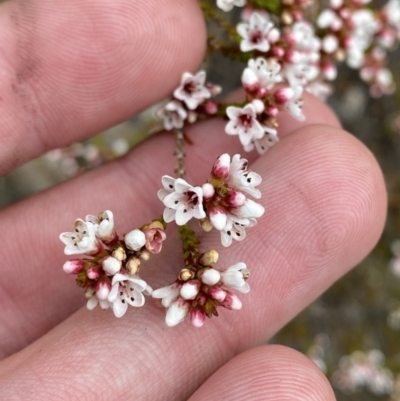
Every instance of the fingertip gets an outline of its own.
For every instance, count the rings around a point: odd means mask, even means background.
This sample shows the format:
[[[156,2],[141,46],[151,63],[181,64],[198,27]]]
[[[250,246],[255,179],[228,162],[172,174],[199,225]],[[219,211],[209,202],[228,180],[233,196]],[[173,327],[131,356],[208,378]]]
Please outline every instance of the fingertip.
[[[213,401],[229,399],[231,401],[257,401],[261,400],[266,401],[289,400],[298,401],[334,401],[335,397],[329,382],[320,370],[312,361],[302,354],[292,349],[277,345],[265,345],[242,353],[231,360],[210,377],[192,396],[189,400],[194,401],[208,400]]]

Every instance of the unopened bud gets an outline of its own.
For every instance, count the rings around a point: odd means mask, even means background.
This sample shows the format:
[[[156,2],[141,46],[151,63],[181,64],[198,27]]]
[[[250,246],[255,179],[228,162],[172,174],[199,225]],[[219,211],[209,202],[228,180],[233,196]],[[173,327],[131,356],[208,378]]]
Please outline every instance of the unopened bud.
[[[102,260],[102,267],[105,272],[109,275],[113,275],[119,272],[121,268],[121,260],[118,259],[112,256],[108,256]]]
[[[202,228],[205,232],[209,232],[211,231],[213,227],[208,218],[207,218],[200,221],[200,224]]]
[[[96,295],[99,300],[107,300],[111,290],[111,286],[110,282],[106,281],[99,281],[96,286]]]
[[[217,263],[219,256],[218,252],[215,250],[210,250],[202,255],[199,261],[201,265],[206,266],[212,266]]]
[[[204,199],[210,199],[214,196],[215,192],[215,190],[211,183],[206,183],[202,185],[203,195]]]
[[[145,244],[146,243],[146,239],[145,235],[142,231],[138,229],[135,229],[125,235],[125,243],[128,248],[132,250],[137,251],[141,249]]]
[[[72,274],[77,274],[84,269],[84,263],[83,261],[79,259],[75,259],[75,260],[66,261],[63,266],[63,269],[65,273]]]
[[[205,322],[205,318],[206,316],[205,312],[201,309],[197,307],[190,310],[189,315],[190,322],[196,327],[198,327],[198,328],[203,326]]]
[[[281,21],[286,25],[291,25],[293,23],[293,19],[291,15],[288,11],[285,10],[281,15]]]
[[[214,286],[209,289],[209,293],[211,297],[212,298],[220,302],[222,302],[224,301],[226,296],[226,292],[220,287],[218,286]]]
[[[234,207],[238,207],[243,206],[246,200],[246,197],[242,192],[233,190],[230,192],[229,192],[225,198],[226,202],[231,206]]]
[[[126,258],[126,253],[124,249],[125,248],[119,247],[113,251],[112,256],[116,259],[120,261],[124,261]]]
[[[258,79],[255,73],[249,68],[245,68],[245,69],[242,74],[241,80],[244,87],[246,91],[251,92],[249,93],[255,92],[260,88],[260,84]]]
[[[284,88],[277,89],[274,94],[275,100],[278,104],[283,104],[285,103],[294,97],[294,92],[292,88],[288,87],[284,87]]]
[[[89,299],[94,296],[95,292],[95,288],[93,287],[90,287],[86,288],[86,289],[84,294],[86,299]]]
[[[125,265],[126,270],[132,275],[137,273],[140,269],[140,265],[141,263],[139,258],[135,257],[130,257],[127,261]]]
[[[216,284],[220,281],[221,277],[220,273],[217,270],[213,269],[205,269],[202,274],[201,277],[202,282],[207,285],[212,286]]]
[[[87,277],[92,280],[95,280],[99,278],[100,274],[98,269],[94,267],[87,269]]]
[[[143,228],[145,229],[157,229],[164,230],[164,226],[163,225],[160,221],[156,220],[157,221],[154,221],[147,226]]]
[[[227,291],[226,294],[224,301],[220,304],[224,307],[228,309],[234,310],[238,310],[242,308],[242,303],[239,298],[235,295]]]
[[[265,107],[264,102],[258,99],[254,99],[251,103],[254,107],[255,110],[257,114],[261,114],[264,111]]]
[[[187,281],[194,278],[195,274],[193,270],[188,269],[184,268],[186,269],[182,269],[179,276],[180,280],[185,281]]]
[[[211,207],[208,212],[208,216],[211,223],[213,227],[214,227],[218,230],[221,230],[225,228],[227,220],[227,214],[225,210],[221,207]]]
[[[213,115],[217,113],[218,109],[218,107],[216,103],[212,101],[207,101],[204,105],[205,112],[209,115]]]
[[[230,155],[225,153],[220,156],[216,161],[213,166],[212,171],[213,176],[217,178],[226,178],[229,176],[230,164]]]
[[[198,280],[190,280],[183,284],[180,290],[180,294],[183,299],[187,300],[191,300],[195,298],[199,292],[200,288],[200,284]]]
[[[147,261],[149,260],[151,255],[149,251],[145,250],[143,250],[140,255],[140,256],[143,260]]]

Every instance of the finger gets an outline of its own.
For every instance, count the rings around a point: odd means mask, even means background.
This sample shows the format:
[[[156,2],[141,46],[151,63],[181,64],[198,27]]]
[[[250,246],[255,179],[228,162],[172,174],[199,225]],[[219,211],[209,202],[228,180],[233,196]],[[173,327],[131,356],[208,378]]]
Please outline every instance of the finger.
[[[109,209],[115,212],[119,232],[123,233],[141,225],[162,213],[162,205],[156,196],[161,176],[165,174],[173,175],[174,159],[174,140],[170,133],[157,138],[132,152],[130,156],[114,164],[98,169],[0,212],[0,220],[8,230],[2,234],[2,289],[0,293],[2,308],[0,312],[0,336],[1,340],[0,355],[5,356],[11,354],[40,336],[85,303],[80,290],[68,282],[61,268],[65,257],[62,252],[62,246],[57,239],[59,233],[69,229],[76,217]],[[214,120],[196,126],[189,132],[196,145],[187,147],[188,180],[194,183],[204,182],[215,159],[223,152],[235,153],[241,151],[241,146],[238,140],[224,134],[224,121]],[[308,107],[318,110],[320,116],[334,116],[330,109],[311,96]],[[294,121],[288,128],[295,129],[304,125]],[[283,138],[289,133],[282,130],[279,135]],[[334,117],[323,121],[335,123]],[[214,237],[217,244],[221,241]],[[248,156],[255,158],[254,153]],[[18,220],[24,224],[17,224]]]
[[[198,331],[186,323],[170,330],[161,324],[165,313],[149,301],[144,308],[130,310],[124,319],[118,319],[100,310],[89,313],[83,308],[29,347],[6,360],[0,366],[0,385],[7,396],[35,399],[45,399],[56,390],[65,399],[73,399],[73,394],[91,391],[86,400],[102,398],[109,400],[129,398],[133,391],[138,399],[164,400],[169,399],[186,399],[213,373],[236,354],[263,343],[296,314],[325,290],[340,276],[361,260],[376,242],[382,229],[385,215],[385,195],[383,179],[375,160],[367,149],[353,137],[336,128],[323,126],[312,126],[298,130],[285,138],[271,152],[254,163],[254,169],[262,173],[264,178],[262,189],[266,213],[244,242],[220,252],[220,266],[229,266],[241,260],[245,260],[252,274],[250,295],[243,299],[244,308],[236,313],[221,309],[220,316],[209,321]],[[143,277],[155,287],[171,283],[180,266],[180,255],[172,251],[178,247],[172,234],[164,253],[143,271]],[[40,377],[42,385],[32,395],[31,372]],[[202,239],[203,250],[215,245],[215,237],[211,245],[210,235]]]
[[[19,1],[15,0],[2,3],[0,7],[0,45],[2,49],[0,85],[1,92],[0,111],[2,118],[0,122],[0,175],[49,149],[62,146],[85,138],[124,120],[168,95],[178,83],[183,70],[194,70],[201,61],[205,44],[205,33],[203,20],[196,1],[192,0],[86,0],[45,0]]]
[[[334,393],[327,379],[313,362],[302,354],[286,347],[271,345],[256,348],[236,356],[216,372],[190,397],[189,401],[201,401],[205,400],[212,401],[228,400],[235,401],[336,401]]]

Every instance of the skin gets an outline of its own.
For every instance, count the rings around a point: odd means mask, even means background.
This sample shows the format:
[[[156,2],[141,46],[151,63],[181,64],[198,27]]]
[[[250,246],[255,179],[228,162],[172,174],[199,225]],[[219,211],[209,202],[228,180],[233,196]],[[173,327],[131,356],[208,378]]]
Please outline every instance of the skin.
[[[245,306],[238,312],[224,310],[199,330],[185,323],[169,330],[163,323],[164,311],[151,300],[141,309],[130,308],[123,319],[117,319],[109,312],[86,310],[81,290],[74,287],[72,277],[66,277],[61,268],[65,260],[58,234],[71,228],[75,218],[108,209],[114,211],[117,231],[121,234],[160,215],[163,208],[156,196],[162,174],[173,174],[174,141],[171,134],[160,135],[132,151],[128,156],[0,211],[1,230],[0,335],[0,386],[3,398],[9,400],[205,400],[335,400],[333,391],[316,366],[298,352],[279,346],[262,346],[273,334],[369,253],[381,234],[386,212],[386,192],[381,172],[372,154],[355,138],[342,130],[332,111],[310,95],[305,100],[306,121],[301,124],[282,112],[280,124],[280,142],[263,157],[247,154],[253,169],[263,176],[261,202],[267,210],[256,227],[249,230],[249,239],[226,250],[219,247],[221,265],[228,266],[245,260],[251,272],[251,293],[241,297]],[[54,147],[63,146],[110,127],[169,95],[179,82],[182,71],[195,71],[203,56],[205,32],[201,14],[194,0],[45,0],[11,1],[0,4],[0,96],[0,174],[4,173]],[[224,121],[216,119],[195,125],[188,131],[196,145],[187,148],[188,171],[187,180],[197,185],[205,181],[213,162],[222,153],[243,153],[238,140],[224,134]],[[181,266],[180,241],[172,229],[164,248],[143,270],[142,277],[155,288],[172,283]],[[212,233],[201,239],[205,250],[219,244],[219,233]]]

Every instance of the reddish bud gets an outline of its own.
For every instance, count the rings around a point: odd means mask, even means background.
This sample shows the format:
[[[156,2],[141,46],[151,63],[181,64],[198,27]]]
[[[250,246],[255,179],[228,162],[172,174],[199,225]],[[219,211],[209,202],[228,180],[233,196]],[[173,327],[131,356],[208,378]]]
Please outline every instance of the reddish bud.
[[[87,270],[87,277],[92,280],[94,280],[98,279],[100,275],[99,271],[96,267],[92,267]]]
[[[110,282],[106,281],[99,281],[96,286],[96,290],[95,288],[97,298],[100,300],[107,300],[108,297],[111,290],[111,286]]]
[[[212,175],[217,178],[227,178],[229,174],[230,164],[230,157],[229,155],[225,153],[218,158],[214,164],[212,170]]]
[[[288,101],[293,98],[294,94],[293,90],[289,87],[284,87],[286,88],[280,88],[275,91],[274,95],[276,103],[280,104],[284,104]]]
[[[190,322],[196,327],[202,327],[205,322],[206,315],[204,311],[199,308],[194,308],[190,310],[189,315]]]
[[[229,192],[225,199],[228,204],[233,207],[239,207],[244,205],[246,198],[246,196],[241,192],[233,190],[234,191]]]
[[[66,261],[63,266],[63,269],[65,273],[72,274],[77,274],[84,269],[84,263],[83,261],[79,259],[75,259],[75,260]]]

